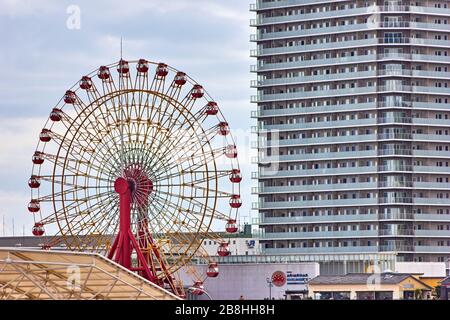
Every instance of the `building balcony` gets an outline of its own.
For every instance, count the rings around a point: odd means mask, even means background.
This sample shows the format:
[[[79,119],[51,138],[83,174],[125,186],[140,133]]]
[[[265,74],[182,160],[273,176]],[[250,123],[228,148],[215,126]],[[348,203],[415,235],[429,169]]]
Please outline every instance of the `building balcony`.
[[[260,80],[251,80],[251,87],[261,87],[281,85],[287,85],[309,83],[318,82],[339,81],[343,80],[360,79],[364,79],[377,76],[377,70],[373,70],[371,71],[351,72],[343,73],[339,73],[327,74],[311,76],[303,76],[287,78],[279,78]]]
[[[385,237],[402,236],[413,237],[414,235],[414,230],[402,229],[382,229],[378,230],[378,235],[381,237]]]
[[[268,209],[283,209],[327,207],[367,206],[380,205],[390,205],[395,204],[412,205],[435,206],[446,206],[450,205],[450,199],[444,198],[420,198],[390,197],[388,198],[367,198],[345,199],[321,200],[288,201],[263,201],[261,200],[252,204],[252,209],[257,209],[261,210]]]
[[[440,111],[449,111],[450,109],[450,104],[441,103],[425,102],[413,102],[412,105],[413,109],[433,110]]]
[[[382,252],[412,252],[414,251],[414,247],[413,246],[401,245],[382,245],[380,246],[379,247],[379,251]]]
[[[250,50],[250,55],[254,57],[261,56],[282,54],[302,52],[307,52],[321,50],[341,49],[359,47],[371,46],[375,46],[379,43],[377,38],[372,38],[370,39],[364,39],[347,41],[333,42],[325,42],[321,43],[311,44],[292,46],[286,46],[270,48],[261,48],[254,50]]]
[[[343,112],[354,111],[358,111],[373,110],[377,109],[377,104],[374,102],[370,103],[343,104],[339,105],[317,106],[311,107],[293,108],[277,109],[273,109],[263,110],[263,109],[252,111],[252,118],[268,117],[281,116],[286,116],[304,114],[313,114]]]
[[[260,93],[256,96],[251,96],[251,102],[256,102],[256,103],[277,101],[300,100],[314,98],[321,98],[345,96],[364,95],[378,93],[411,93],[441,95],[450,95],[450,88],[446,88],[418,86],[396,85],[394,86],[361,87],[354,88],[336,89],[330,89],[311,91],[302,91],[282,93],[276,93],[268,94]]]
[[[366,167],[353,167],[331,168],[308,169],[300,170],[277,170],[279,171],[262,170],[258,173],[255,174],[255,178],[263,179],[280,178],[304,177],[317,176],[347,175],[352,174],[377,174],[377,167],[372,167],[368,166]]]
[[[375,214],[356,214],[354,215],[330,215],[302,216],[280,217],[268,217],[262,216],[258,218],[253,218],[253,224],[260,225],[271,225],[298,224],[319,223],[360,222],[378,221],[378,216]]]
[[[450,72],[442,72],[418,70],[411,70],[404,69],[400,70],[377,70],[354,72],[336,73],[317,75],[292,77],[286,78],[275,78],[259,80],[252,80],[250,84],[252,88],[259,88],[291,85],[313,83],[322,83],[346,80],[352,80],[387,77],[407,77],[424,78],[428,79],[432,78],[439,79],[446,79],[450,78]],[[424,90],[423,87],[418,87],[402,86],[401,88],[395,87],[389,87],[381,86],[379,90],[402,90],[406,91],[419,90]]]
[[[450,190],[450,183],[446,183],[428,182],[413,182],[413,188],[415,189],[434,190]]]
[[[253,19],[249,22],[251,26],[258,26],[275,24],[284,23],[305,21],[314,20],[321,20],[329,18],[336,18],[348,16],[354,16],[371,14],[377,11],[379,7],[372,6],[368,7],[355,8],[342,10],[333,10],[331,11],[307,13],[295,15],[290,15],[271,17],[266,17],[258,16],[257,19]]]
[[[412,154],[414,157],[431,158],[450,158],[450,152],[448,151],[444,151],[424,150],[414,150],[413,149]]]
[[[256,21],[251,21],[250,25],[253,26],[300,21],[316,20],[317,19],[321,20],[324,19],[363,15],[379,13],[396,13],[401,14],[408,13],[437,15],[450,15],[450,9],[446,8],[439,8],[420,6],[399,6],[395,5],[389,6],[379,6],[371,5],[371,6],[355,8],[347,8],[343,10],[336,10],[307,13],[296,15],[269,17],[258,16],[258,19],[253,19]],[[284,0],[286,1],[258,2],[250,5],[250,10],[253,11],[292,6],[303,6],[313,4],[319,2],[313,0],[309,1],[301,0]]]
[[[369,142],[373,142],[377,141],[377,135],[373,134],[367,134],[365,135],[341,136],[318,137],[316,138],[286,139],[280,140],[261,140],[257,146],[259,148],[287,147],[291,146],[314,145],[320,145],[350,143]]]
[[[378,204],[378,198],[358,198],[356,199],[344,199],[322,200],[316,200],[294,201],[262,201],[253,203],[252,209],[278,209],[301,208],[331,207],[358,206],[372,206]]]
[[[413,169],[414,173],[418,173],[435,174],[450,174],[450,167],[446,167],[430,166],[413,166]]]
[[[414,233],[416,237],[436,238],[450,238],[450,231],[448,230],[425,230],[421,229],[423,230],[414,230]]]
[[[450,199],[444,198],[415,198],[414,197],[413,202],[415,205],[436,206],[446,206],[450,205]]]
[[[356,88],[334,89],[325,90],[309,91],[302,91],[286,93],[268,94],[260,94],[257,96],[251,96],[251,102],[257,103],[277,101],[298,100],[314,98],[322,98],[337,96],[342,96],[365,95],[377,93],[377,87],[358,87]]]
[[[378,61],[412,61],[432,63],[450,63],[450,61],[447,56],[410,54],[398,53],[385,53],[387,54],[369,55],[361,55],[344,57],[308,60],[273,63],[262,63],[258,65],[251,65],[251,72],[260,72],[280,70],[298,69],[316,67],[335,65],[358,64],[374,63]],[[424,76],[423,72],[419,70],[414,70],[416,76]],[[432,76],[434,73],[432,70],[431,72]]]
[[[318,28],[306,29],[290,30],[277,32],[259,33],[250,35],[250,41],[262,41],[284,39],[289,38],[293,38],[306,37],[327,34],[341,33],[350,32],[365,31],[370,30],[375,28],[373,26],[365,23],[361,24],[356,24],[340,26],[334,26]]]
[[[323,66],[337,65],[342,64],[365,63],[375,62],[377,58],[377,55],[361,55],[357,56],[351,56],[335,58],[308,60],[288,62],[272,63],[268,63],[259,65],[252,68],[254,72],[281,70],[293,69],[314,67]]]
[[[305,192],[333,191],[354,190],[365,190],[376,189],[378,186],[377,182],[367,182],[363,183],[353,183],[331,184],[302,185],[288,186],[279,186],[263,187],[259,187],[258,193],[261,194],[288,193]]]
[[[360,254],[369,253],[373,253],[378,252],[378,246],[350,246],[346,247],[312,247],[304,248],[300,247],[292,248],[261,248],[263,254],[336,254],[355,253]]]
[[[364,190],[385,189],[403,189],[446,190],[450,190],[450,183],[425,182],[397,181],[384,182],[381,181],[377,182],[368,182],[350,183],[328,184],[299,185],[289,186],[265,186],[257,187],[254,193],[261,194],[291,193],[323,192],[328,191]]]
[[[350,238],[354,239],[359,238],[374,238],[378,237],[378,230],[358,230],[356,231],[334,231],[312,232],[262,232],[256,235],[259,239],[268,240],[278,240],[301,239],[323,239]]]
[[[450,222],[450,215],[448,214],[414,214],[414,220],[416,221],[427,222],[431,221],[436,222]],[[446,232],[450,233],[449,231]]]
[[[421,141],[428,142],[432,141],[441,142],[450,142],[450,135],[444,135],[426,134],[413,134],[413,139],[416,141]]]
[[[257,179],[284,178],[319,176],[330,176],[353,175],[374,174],[386,172],[411,173],[438,174],[450,174],[450,167],[424,166],[365,166],[363,167],[352,167],[330,168],[307,169],[299,170],[260,170],[260,172],[254,172],[253,178]]]
[[[392,213],[386,214],[382,213],[380,214],[364,214],[342,215],[326,215],[304,216],[278,217],[267,217],[263,215],[252,220],[252,224],[257,225],[275,225],[306,224],[329,223],[371,222],[396,221],[411,221],[424,222],[450,222],[450,215],[446,214],[430,214],[396,213]],[[446,234],[450,234],[450,231],[445,230]]]
[[[316,51],[333,50],[358,47],[371,47],[381,44],[387,46],[391,46],[410,45],[436,47],[448,48],[450,45],[450,40],[440,40],[424,38],[371,38],[369,39],[362,39],[345,41],[329,42],[317,43],[292,46],[285,46],[269,48],[264,48],[260,47],[250,51],[250,56],[257,57],[282,54],[306,52]]]
[[[414,252],[417,253],[426,253],[445,254],[450,254],[450,246],[414,246]]]
[[[358,32],[372,30],[406,29],[411,30],[420,30],[441,31],[446,32],[450,31],[450,25],[444,24],[425,23],[404,21],[397,21],[395,22],[389,22],[367,23],[358,24],[340,25],[326,27],[306,29],[289,30],[283,31],[262,33],[252,34],[250,36],[250,41],[268,41],[273,40],[317,36],[329,34],[337,34],[351,32]]]
[[[309,122],[286,124],[277,124],[267,125],[261,122],[258,129],[263,130],[268,130],[287,131],[298,130],[321,129],[344,128],[352,127],[369,126],[373,126],[377,124],[377,118],[363,118],[365,119],[341,120],[328,121],[314,122]]]
[[[302,154],[284,155],[261,157],[254,163],[275,163],[279,162],[300,161],[322,160],[341,159],[351,159],[372,158],[376,158],[378,154],[376,150],[360,150],[356,151],[329,152],[315,153],[308,153]]]

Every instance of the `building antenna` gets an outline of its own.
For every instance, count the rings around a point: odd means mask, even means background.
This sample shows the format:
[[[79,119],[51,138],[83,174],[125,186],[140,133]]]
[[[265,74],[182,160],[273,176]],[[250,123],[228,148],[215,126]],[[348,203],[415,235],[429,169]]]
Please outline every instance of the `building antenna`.
[[[14,218],[12,218],[12,226],[13,236],[15,236],[15,229]]]
[[[121,134],[120,157],[120,161],[123,165],[124,163],[124,159],[123,155],[124,151],[124,134],[123,130],[124,116],[124,112],[122,104],[122,95],[120,94],[118,98],[119,99],[118,104],[119,102],[120,119],[121,123],[120,128]],[[120,57],[119,68],[122,68],[123,54],[123,39],[121,35],[120,40]],[[123,82],[123,76],[122,78],[121,73],[119,73],[119,92],[121,92],[123,85],[122,80]]]
[[[3,235],[4,236],[6,235],[5,224],[5,216],[3,213],[2,221]]]

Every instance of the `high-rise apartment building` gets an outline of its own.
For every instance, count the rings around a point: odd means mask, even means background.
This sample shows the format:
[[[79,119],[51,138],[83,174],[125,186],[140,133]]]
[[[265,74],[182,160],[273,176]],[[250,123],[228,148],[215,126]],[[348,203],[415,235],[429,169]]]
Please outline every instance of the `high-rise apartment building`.
[[[446,261],[450,255],[450,1],[318,0],[258,0],[250,9],[256,12],[256,19],[250,22],[257,30],[250,38],[257,46],[250,54],[258,60],[251,69],[258,77],[252,84],[258,92],[251,100],[258,106],[252,115],[258,120],[254,131],[257,135],[258,170],[253,177],[259,180],[254,192],[259,197],[253,208],[258,210],[263,250],[266,254],[355,254],[396,252],[399,261]]]

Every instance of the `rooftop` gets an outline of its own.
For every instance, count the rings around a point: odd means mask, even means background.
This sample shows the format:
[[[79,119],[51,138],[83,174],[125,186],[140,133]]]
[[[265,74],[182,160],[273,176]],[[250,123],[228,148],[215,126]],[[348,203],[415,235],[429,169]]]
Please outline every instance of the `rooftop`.
[[[309,284],[366,284],[372,282],[375,274],[365,273],[350,273],[343,275],[326,275],[318,276],[309,281]],[[398,284],[408,278],[413,277],[413,275],[408,273],[400,273],[387,272],[378,274],[380,276],[380,280],[379,284]],[[420,281],[418,279],[414,277],[415,280]]]

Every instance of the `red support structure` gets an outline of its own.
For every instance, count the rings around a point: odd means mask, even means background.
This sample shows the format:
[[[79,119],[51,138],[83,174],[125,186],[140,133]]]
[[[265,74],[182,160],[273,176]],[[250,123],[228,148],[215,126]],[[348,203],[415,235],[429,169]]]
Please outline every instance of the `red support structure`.
[[[108,254],[108,258],[113,260],[131,271],[135,271],[148,280],[160,286],[164,287],[164,282],[168,283],[174,293],[182,297],[183,293],[175,284],[173,277],[167,269],[158,249],[154,244],[153,240],[148,230],[146,222],[139,222],[138,238],[138,242],[131,229],[131,219],[132,191],[136,186],[132,187],[127,179],[120,177],[115,180],[114,187],[120,198],[120,222],[119,231]],[[163,271],[165,275],[165,279],[159,279],[156,274],[158,269]],[[132,255],[133,251],[136,252],[137,260],[136,266],[133,266]],[[151,253],[148,249],[142,252],[142,248],[151,248]],[[154,265],[157,261],[158,266]],[[150,255],[153,254],[155,259]]]

